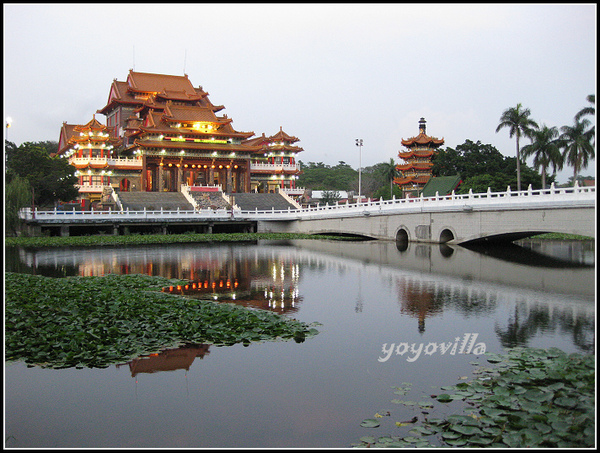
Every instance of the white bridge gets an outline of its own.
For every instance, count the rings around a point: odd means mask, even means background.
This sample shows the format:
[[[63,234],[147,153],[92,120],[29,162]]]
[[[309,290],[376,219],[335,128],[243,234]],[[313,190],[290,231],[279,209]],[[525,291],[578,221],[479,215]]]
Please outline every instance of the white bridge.
[[[335,204],[302,209],[247,211],[236,209],[208,209],[165,211],[44,211],[23,209],[20,215],[29,226],[38,227],[60,226],[62,235],[69,235],[69,227],[92,227],[112,226],[112,234],[118,234],[123,227],[126,235],[134,225],[159,225],[164,233],[172,226],[202,226],[204,232],[214,232],[213,227],[226,225],[242,227],[242,231],[356,235],[370,238],[405,242],[458,243],[480,240],[513,240],[547,232],[564,233],[595,237],[596,221],[596,208],[595,187],[555,188],[553,184],[549,189],[537,190],[494,192],[489,191],[484,193],[399,199],[355,204]]]

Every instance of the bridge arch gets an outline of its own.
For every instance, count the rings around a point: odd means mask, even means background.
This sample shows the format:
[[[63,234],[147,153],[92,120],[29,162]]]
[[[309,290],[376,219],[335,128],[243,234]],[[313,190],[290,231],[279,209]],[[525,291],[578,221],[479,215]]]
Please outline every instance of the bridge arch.
[[[396,232],[395,237],[396,244],[398,249],[402,251],[406,250],[410,241],[410,235],[409,230],[406,226],[402,225]]]
[[[443,228],[441,232],[440,233],[439,239],[439,243],[442,244],[455,240],[456,236],[455,232],[450,228]]]

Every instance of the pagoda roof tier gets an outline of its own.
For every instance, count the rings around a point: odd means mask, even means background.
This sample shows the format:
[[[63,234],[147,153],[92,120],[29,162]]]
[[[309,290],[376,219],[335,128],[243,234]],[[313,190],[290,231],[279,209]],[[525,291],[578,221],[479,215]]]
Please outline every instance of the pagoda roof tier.
[[[397,185],[418,184],[426,184],[427,182],[431,177],[431,175],[418,175],[416,176],[411,176],[400,178],[395,178],[394,181]]]
[[[269,152],[277,151],[281,151],[298,152],[303,151],[303,148],[299,147],[300,146],[286,145],[280,145],[274,144],[262,149],[266,150],[264,151],[271,151]]]
[[[276,134],[267,138],[264,133],[261,136],[249,139],[243,143],[254,146],[262,146],[265,152],[280,151],[298,152],[303,151],[303,148],[290,144],[299,141],[298,137],[291,136],[285,133],[280,126],[280,131]]]
[[[289,135],[283,131],[281,125],[280,127],[280,131],[278,132],[274,135],[269,138],[273,141],[280,141],[286,143],[293,143],[299,141],[299,138],[292,136]]]
[[[440,139],[426,135],[425,133],[421,131],[418,136],[410,138],[405,140],[401,140],[402,145],[407,146],[405,147],[410,147],[418,145],[428,145],[434,147],[440,146],[444,144],[444,138]]]
[[[95,119],[95,115],[92,120],[90,120],[87,124],[83,125],[76,125],[74,129],[74,132],[78,132],[91,131],[93,130],[98,131],[102,131],[108,128],[104,125],[99,122],[99,121]]]
[[[399,165],[396,166],[396,169],[400,171],[407,171],[412,169],[417,170],[430,170],[433,165],[433,163],[429,162],[413,162],[415,163],[411,163]]]
[[[135,139],[134,145],[143,149],[160,149],[180,151],[185,150],[203,152],[219,152],[226,153],[237,152],[256,153],[262,150],[260,147],[244,145],[244,144],[221,143],[207,139],[202,141],[184,142],[156,141],[146,141]],[[227,156],[217,156],[220,157],[229,157]]]
[[[406,160],[414,158],[427,158],[431,157],[434,153],[434,151],[432,150],[410,150],[408,151],[399,151],[398,156],[403,159]]]

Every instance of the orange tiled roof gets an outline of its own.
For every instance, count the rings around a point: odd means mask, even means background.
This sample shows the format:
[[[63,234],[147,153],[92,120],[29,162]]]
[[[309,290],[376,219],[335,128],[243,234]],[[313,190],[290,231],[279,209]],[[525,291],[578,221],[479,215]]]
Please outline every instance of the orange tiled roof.
[[[220,150],[224,153],[237,152],[247,152],[254,153],[260,151],[261,147],[250,146],[243,144],[238,145],[234,144],[222,144],[218,143],[214,144],[207,142],[200,143],[187,141],[187,142],[156,141],[144,140],[140,140],[136,139],[134,145],[141,148],[152,149],[158,149],[185,150],[208,151]]]
[[[417,170],[429,170],[433,165],[433,163],[429,162],[412,162],[414,163],[409,163],[395,166],[400,171],[407,171],[412,169]]]
[[[160,93],[166,96],[170,94],[178,99],[199,99],[203,96],[198,93],[189,80],[187,75],[181,76],[148,73],[136,72],[130,70],[127,80],[128,85],[130,90],[137,92],[148,93]]]
[[[104,125],[99,122],[99,121],[95,119],[95,115],[92,120],[90,120],[87,124],[83,125],[76,125],[74,129],[75,132],[80,132],[92,130],[103,130],[108,128]]]
[[[418,136],[407,139],[401,141],[402,145],[409,147],[417,145],[429,145],[435,147],[440,146],[444,144],[444,138],[440,139],[426,135],[423,131]]]
[[[286,133],[283,131],[281,125],[280,127],[280,131],[278,132],[274,135],[269,138],[273,141],[282,141],[288,143],[293,143],[299,141],[298,137],[291,136]]]
[[[425,184],[431,177],[431,175],[419,175],[415,176],[411,176],[399,178],[395,178],[394,181],[397,185],[418,184]]]
[[[404,160],[408,160],[414,158],[425,158],[430,157],[434,154],[434,150],[411,150],[407,151],[399,151],[398,156]]]
[[[216,116],[212,109],[206,107],[174,105],[169,100],[165,106],[163,117],[166,120],[176,122],[188,121],[189,122],[202,122],[225,123],[231,122],[230,118],[226,120],[220,119]]]

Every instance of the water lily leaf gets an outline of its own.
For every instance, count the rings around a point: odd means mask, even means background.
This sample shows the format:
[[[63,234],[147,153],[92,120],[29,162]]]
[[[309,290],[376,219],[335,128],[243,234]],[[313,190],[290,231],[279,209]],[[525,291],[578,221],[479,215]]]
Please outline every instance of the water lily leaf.
[[[462,437],[461,433],[455,432],[447,431],[442,433],[442,438],[447,439],[445,440],[452,439],[457,439]]]
[[[465,435],[484,434],[477,426],[463,425],[452,425],[450,428],[455,431]]]
[[[567,397],[559,397],[554,400],[554,403],[559,406],[569,408],[573,408],[577,406],[578,402],[576,399]]]
[[[437,396],[437,401],[444,403],[449,402],[450,402],[453,400],[449,394],[441,394]]]
[[[359,439],[359,440],[363,442],[368,444],[375,443],[376,441],[375,437],[369,436],[364,436]]]
[[[527,391],[521,396],[526,399],[530,401],[539,402],[546,401],[549,397],[548,393],[546,393],[536,389],[531,389]],[[550,397],[551,399],[551,394]]]
[[[378,420],[374,419],[366,419],[361,422],[360,426],[366,428],[375,428],[380,426],[380,422]]]

